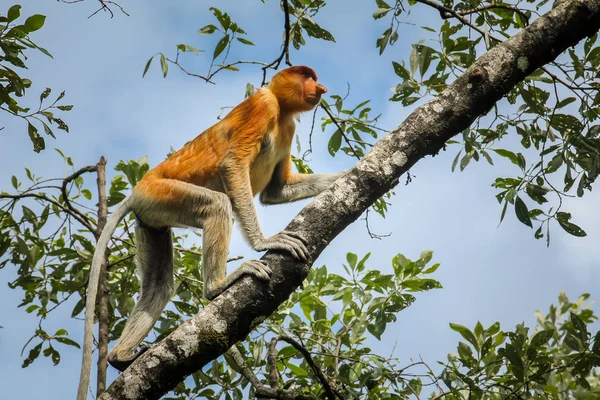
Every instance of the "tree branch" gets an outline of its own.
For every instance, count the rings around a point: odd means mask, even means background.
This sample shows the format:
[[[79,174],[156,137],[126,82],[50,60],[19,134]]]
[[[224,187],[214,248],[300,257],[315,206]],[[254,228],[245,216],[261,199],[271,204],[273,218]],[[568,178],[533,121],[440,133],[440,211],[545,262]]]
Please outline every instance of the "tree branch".
[[[61,204],[58,202],[43,194],[33,193],[22,193],[13,195],[5,193],[0,193],[0,199],[12,199],[19,200],[25,198],[35,198],[39,200],[42,200],[54,205],[86,227],[88,229],[93,232],[94,230],[90,222],[86,218],[85,216],[77,214],[77,213]]]
[[[279,378],[276,363],[276,353],[277,355],[276,345],[278,341],[284,341],[291,345],[301,353],[317,378],[323,386],[328,399],[333,400],[337,397],[342,400],[343,398],[332,386],[319,367],[315,363],[309,351],[295,339],[285,335],[280,335],[271,339],[268,358],[271,368],[269,377],[272,384],[279,381]]]
[[[98,170],[97,164],[92,166],[87,166],[80,169],[69,176],[63,179],[61,187],[61,192],[63,196],[63,200],[67,208],[73,212],[83,217],[85,214],[78,209],[72,205],[71,201],[70,201],[67,189],[67,185],[78,177],[86,173],[90,172],[94,172]],[[86,225],[86,226],[95,236],[97,238],[99,237],[102,229],[99,226],[95,229],[90,226]]]
[[[600,2],[596,0],[566,0],[513,37],[497,45],[483,55],[460,77],[437,97],[412,112],[404,122],[377,143],[369,153],[347,174],[305,207],[285,229],[306,237],[311,260],[315,260],[332,240],[380,197],[394,187],[401,175],[406,172],[418,161],[428,155],[437,154],[448,140],[468,127],[480,116],[486,113],[517,84],[537,69],[553,60],[564,51],[585,37],[592,35],[600,29]],[[288,255],[270,251],[264,257],[273,272],[270,282],[260,281],[248,276],[238,281],[208,305],[203,310],[141,356],[124,372],[113,383],[98,399],[156,399],[171,389],[189,375],[224,353],[235,343],[243,339],[265,319],[277,309],[303,281],[309,272],[310,264],[300,263]]]
[[[108,325],[109,315],[109,301],[107,268],[108,256],[108,249],[104,255],[100,270],[97,299],[98,305],[98,354],[97,371],[96,394],[99,395],[106,389],[106,376],[108,364],[107,360],[109,337],[109,329]],[[107,222],[108,210],[106,190],[106,159],[102,156],[95,167],[97,173],[98,207],[98,219],[97,228],[95,232],[96,239],[97,241]],[[63,182],[63,191],[66,185]]]
[[[270,68],[277,69],[285,56],[285,62],[288,66],[292,66],[289,56],[290,27],[290,23],[289,8],[288,0],[282,0],[282,4],[284,13],[284,41],[282,50],[280,56],[273,61],[269,64],[262,67],[263,73],[263,77],[262,81],[261,86],[264,86],[266,82],[266,71]]]
[[[238,350],[235,345],[230,348],[229,353],[233,358],[239,369],[241,374],[252,384],[256,391],[255,396],[258,398],[264,398],[286,400],[318,400],[318,398],[294,392],[289,390],[281,389],[276,386],[270,388],[262,384],[253,372],[247,366],[243,356],[239,350]]]

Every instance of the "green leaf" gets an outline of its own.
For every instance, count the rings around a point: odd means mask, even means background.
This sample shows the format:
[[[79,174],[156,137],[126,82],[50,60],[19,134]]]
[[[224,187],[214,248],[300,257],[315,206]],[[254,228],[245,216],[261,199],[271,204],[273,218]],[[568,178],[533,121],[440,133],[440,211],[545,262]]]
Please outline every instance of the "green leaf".
[[[161,54],[160,63],[161,61],[161,66],[163,74],[163,77],[166,77],[168,72],[168,64],[166,58],[163,54]]]
[[[44,24],[46,17],[42,15],[38,14],[36,14],[26,19],[25,24],[24,24],[28,32],[33,32],[40,29]]]
[[[331,137],[328,143],[328,150],[331,155],[334,156],[340,148],[341,147],[342,139],[342,134],[340,130],[338,129]]]
[[[587,233],[577,225],[568,221],[571,219],[571,214],[566,212],[559,212],[556,214],[556,218],[562,228],[568,233],[574,236],[583,237],[587,236]]]
[[[42,347],[42,343],[40,343],[33,347],[30,351],[28,357],[23,361],[22,367],[24,368],[30,365],[39,355]]]
[[[40,95],[40,103],[50,96],[50,92],[52,92],[52,89],[48,88],[46,88]]]
[[[228,34],[221,38],[220,40],[217,44],[215,48],[213,56],[213,60],[217,58],[223,51],[226,47],[229,42],[229,40],[230,36]]]
[[[18,4],[11,7],[10,7],[7,14],[7,18],[8,18],[6,22],[9,23],[19,18],[20,14],[21,5],[18,5]]]
[[[569,97],[557,103],[556,108],[561,108],[567,105],[576,101],[575,97]]]
[[[410,79],[410,75],[408,70],[402,65],[398,63],[393,61],[392,64],[393,64],[394,72],[400,77],[405,80],[406,80]]]
[[[494,152],[501,156],[509,159],[513,164],[518,165],[519,165],[519,161],[517,155],[514,153],[508,150],[502,149],[492,149]]]
[[[246,39],[238,37],[237,40],[242,43],[246,45],[249,45],[254,46],[254,43]]]
[[[552,337],[554,333],[554,329],[545,329],[547,330],[540,331],[535,334],[531,339],[531,346],[538,347],[547,343]]]
[[[286,367],[288,367],[295,376],[296,374],[296,377],[304,377],[308,376],[308,372],[304,369],[291,363],[287,362],[285,362]]]
[[[462,152],[462,150],[458,152],[452,163],[451,167],[451,171],[454,172],[459,160],[460,156]]]
[[[413,45],[413,46],[409,59],[409,63],[412,75],[413,75],[413,77],[416,72],[419,65],[419,56],[416,45]]]
[[[507,359],[510,363],[512,367],[513,373],[518,380],[522,382],[524,377],[524,372],[523,361],[515,349],[513,345],[507,344],[505,348],[498,352]]]
[[[515,209],[516,215],[520,222],[532,228],[532,223],[529,214],[527,206],[519,196],[517,196],[515,200]]]
[[[45,149],[45,142],[43,138],[38,132],[37,128],[30,123],[28,121],[28,132],[31,142],[32,140],[34,151],[38,153],[40,152],[40,151]]]
[[[379,340],[381,340],[381,336],[384,332],[387,326],[385,312],[382,308],[377,314],[374,323],[371,324],[367,324],[367,330],[375,337]]]
[[[435,54],[435,50],[427,46],[420,45],[418,46],[419,64],[419,71],[422,77],[424,76],[428,69],[430,65],[433,58],[432,55]]]
[[[461,334],[461,336],[474,346],[475,349],[479,350],[479,346],[476,338],[472,331],[471,331],[465,326],[458,324],[454,323],[450,323],[450,328],[455,331]]]
[[[56,336],[63,336],[68,335],[68,331],[66,329],[62,328],[58,330],[57,330],[55,334],[53,335]]]
[[[579,316],[572,312],[570,316],[571,322],[579,334],[579,339],[583,342],[581,343],[586,343],[588,339],[588,334],[587,327],[585,323]]]
[[[148,71],[150,67],[152,61],[154,57],[153,55],[147,62],[144,69],[142,77],[144,77]]]
[[[301,25],[309,36],[316,38],[321,39],[328,41],[335,42],[335,39],[332,34],[328,31],[324,29],[319,25],[307,17],[302,17],[299,21]]]
[[[380,49],[379,54],[381,55],[389,42],[390,37],[392,33],[392,32],[391,28],[388,28],[376,41],[376,47]]]
[[[391,9],[392,8],[380,8],[374,12],[373,15],[372,15],[375,20],[379,19],[385,16]]]
[[[255,88],[253,84],[249,83],[247,83],[246,88],[245,94],[245,98],[249,97],[253,95],[255,91]],[[295,137],[298,138],[298,136]]]
[[[208,35],[214,33],[218,28],[214,25],[210,24],[198,30],[198,34],[204,35]]]
[[[347,253],[346,258],[352,270],[354,270],[358,261],[358,257],[356,254],[352,253],[348,252],[350,253]]]
[[[579,352],[581,351],[583,346],[582,345],[581,341],[571,333],[567,333],[566,337],[565,335],[564,343],[573,350]]]

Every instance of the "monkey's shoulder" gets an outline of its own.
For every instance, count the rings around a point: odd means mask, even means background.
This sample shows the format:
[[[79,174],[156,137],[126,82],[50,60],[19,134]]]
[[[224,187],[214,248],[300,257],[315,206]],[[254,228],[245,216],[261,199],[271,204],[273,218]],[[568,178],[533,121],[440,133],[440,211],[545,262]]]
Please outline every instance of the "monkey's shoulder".
[[[233,119],[239,120],[242,123],[255,125],[257,122],[262,121],[265,123],[269,123],[278,119],[280,112],[279,104],[277,99],[275,96],[269,89],[261,88],[233,109],[229,115]]]

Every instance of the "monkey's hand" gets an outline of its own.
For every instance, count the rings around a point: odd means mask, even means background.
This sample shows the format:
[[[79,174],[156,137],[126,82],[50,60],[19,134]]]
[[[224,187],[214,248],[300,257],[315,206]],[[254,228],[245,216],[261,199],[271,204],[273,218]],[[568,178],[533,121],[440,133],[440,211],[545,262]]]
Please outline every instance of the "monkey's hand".
[[[268,239],[265,239],[253,245],[253,249],[257,251],[274,250],[282,250],[290,253],[295,258],[304,262],[308,261],[309,257],[309,253],[306,245],[306,241],[302,236],[297,233],[284,230]]]

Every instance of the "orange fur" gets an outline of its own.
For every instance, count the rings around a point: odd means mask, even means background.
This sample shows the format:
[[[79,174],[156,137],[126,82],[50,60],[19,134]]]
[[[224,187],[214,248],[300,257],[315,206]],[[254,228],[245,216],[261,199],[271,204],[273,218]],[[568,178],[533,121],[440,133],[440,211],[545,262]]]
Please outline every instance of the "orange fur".
[[[203,263],[204,297],[214,299],[241,277],[247,275],[263,281],[269,280],[272,272],[265,260],[248,260],[226,276],[228,250],[231,234],[233,216],[237,217],[244,239],[257,251],[275,250],[287,252],[300,261],[306,262],[310,256],[305,241],[298,233],[283,231],[269,238],[262,234],[252,199],[259,192],[264,205],[294,201],[318,195],[343,174],[293,174],[291,167],[291,149],[295,129],[294,114],[315,108],[326,89],[318,83],[316,73],[308,67],[291,67],[274,76],[268,88],[261,89],[233,109],[224,119],[208,129],[145,175],[113,213],[100,237],[91,266],[86,305],[84,344],[78,400],[86,399],[93,344],[94,309],[100,270],[108,244],[120,221],[132,210],[137,216],[136,232],[137,261],[142,287],[139,299],[124,328],[121,337],[108,356],[108,361],[116,368],[123,370],[144,352],[135,350],[158,319],[173,292],[173,263],[171,227],[190,227],[203,229]]]
[[[310,110],[319,102],[321,94],[326,93],[327,89],[316,82],[317,76],[311,68],[299,66],[285,69],[274,76],[268,88],[261,89],[238,105],[221,121],[209,128],[163,162],[146,174],[133,190],[163,204],[176,204],[180,199],[179,194],[172,191],[169,179],[185,182],[223,192],[224,190],[219,174],[219,164],[226,155],[233,156],[243,167],[249,171],[252,194],[256,195],[266,187],[277,164],[282,163],[283,170],[282,183],[286,183],[299,174],[292,174],[290,152],[295,130],[294,115],[300,112]],[[234,187],[238,182],[231,182]],[[244,171],[238,171],[242,176]],[[261,152],[261,146],[265,147]]]

